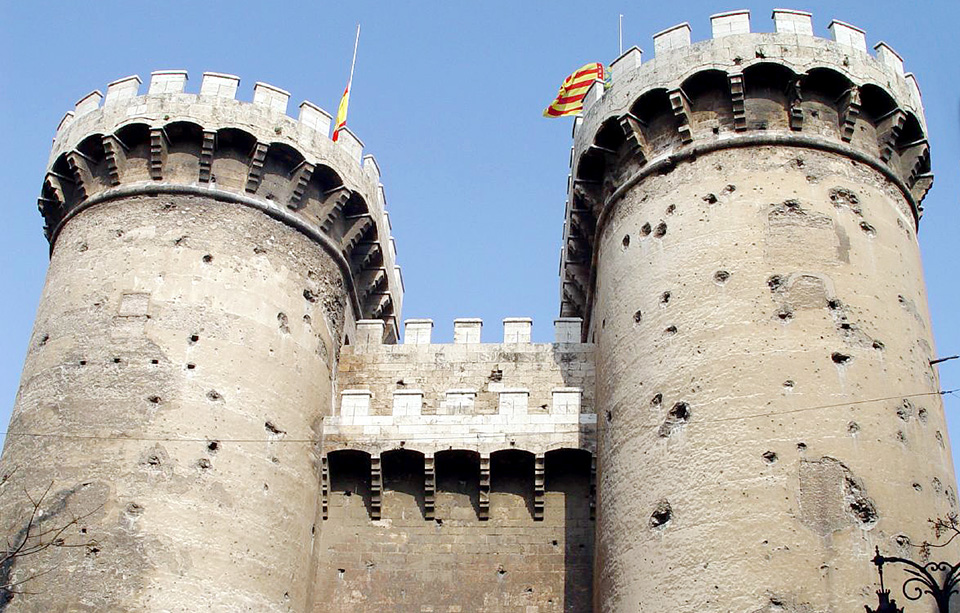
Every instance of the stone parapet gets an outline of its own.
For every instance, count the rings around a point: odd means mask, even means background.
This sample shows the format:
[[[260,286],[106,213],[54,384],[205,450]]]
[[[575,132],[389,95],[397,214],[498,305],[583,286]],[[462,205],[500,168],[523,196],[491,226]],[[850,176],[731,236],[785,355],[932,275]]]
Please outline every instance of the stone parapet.
[[[252,102],[236,100],[240,77],[218,73],[204,72],[198,93],[186,93],[186,71],[153,72],[147,92],[140,96],[141,80],[136,75],[109,83],[104,97],[98,90],[82,98],[59,124],[38,207],[45,220],[45,233],[53,246],[64,223],[91,205],[139,194],[195,194],[216,201],[253,207],[309,236],[337,259],[349,282],[356,319],[380,319],[386,322],[385,340],[392,343],[400,336],[397,321],[402,307],[402,283],[389,226],[379,168],[373,156],[363,154],[363,143],[347,129],[336,144],[329,137],[331,115],[311,102],[302,102],[297,119],[286,115],[290,93],[262,82],[255,83]]]
[[[501,343],[464,342],[449,344],[414,342],[392,345],[366,342],[342,348],[337,378],[340,399],[333,416],[324,421],[325,450],[350,448],[375,453],[401,447],[429,453],[453,447],[487,453],[511,447],[537,453],[565,447],[594,451],[595,435],[593,344],[569,342],[570,333],[579,337],[579,320],[563,321],[557,343],[530,343],[526,335],[533,320],[522,318],[504,319],[506,339]],[[433,326],[429,320],[412,320],[407,325],[408,335],[413,327]],[[480,320],[470,319],[469,323],[479,331]]]
[[[876,56],[869,54],[864,31],[836,19],[829,26],[833,41],[813,36],[812,17],[806,12],[778,9],[773,14],[775,33],[751,33],[749,11],[732,11],[711,16],[713,38],[692,43],[689,24],[680,24],[654,36],[655,57],[642,62],[639,49],[632,49],[612,63],[612,86],[594,85],[586,97],[584,115],[575,121],[561,265],[561,315],[589,317],[596,254],[594,239],[623,194],[650,173],[665,172],[678,163],[719,149],[776,145],[836,152],[879,170],[903,193],[915,224],[922,213],[921,201],[933,183],[921,95],[913,75],[904,72],[902,58],[884,42],[875,45]]]

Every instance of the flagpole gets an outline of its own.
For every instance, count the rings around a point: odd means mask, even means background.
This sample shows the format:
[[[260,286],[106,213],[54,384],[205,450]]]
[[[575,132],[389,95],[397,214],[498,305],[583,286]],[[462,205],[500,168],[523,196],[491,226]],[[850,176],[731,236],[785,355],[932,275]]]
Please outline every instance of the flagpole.
[[[348,88],[352,87],[352,78],[353,78],[358,46],[360,31],[360,24],[358,23],[355,41],[355,46],[354,48],[350,74],[348,82]]]
[[[622,29],[622,22],[623,14],[619,14],[619,55],[623,55]]]

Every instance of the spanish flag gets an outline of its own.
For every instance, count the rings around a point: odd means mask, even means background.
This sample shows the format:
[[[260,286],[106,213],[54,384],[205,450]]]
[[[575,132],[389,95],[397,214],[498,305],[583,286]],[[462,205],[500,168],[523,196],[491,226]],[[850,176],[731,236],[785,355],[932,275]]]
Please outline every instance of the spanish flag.
[[[358,23],[349,79],[340,102],[339,106],[332,138],[334,142],[338,141],[340,131],[346,128],[347,116],[350,94],[356,61],[360,30],[360,26]]]
[[[598,80],[605,81],[605,70],[603,64],[595,62],[584,65],[564,80],[556,98],[550,106],[544,110],[543,117],[559,117],[580,114],[583,108],[582,101],[591,85]]]
[[[340,102],[336,119],[335,127],[333,132],[332,139],[334,142],[338,141],[340,131],[346,127],[347,114],[349,102],[350,88],[351,83],[348,82]]]

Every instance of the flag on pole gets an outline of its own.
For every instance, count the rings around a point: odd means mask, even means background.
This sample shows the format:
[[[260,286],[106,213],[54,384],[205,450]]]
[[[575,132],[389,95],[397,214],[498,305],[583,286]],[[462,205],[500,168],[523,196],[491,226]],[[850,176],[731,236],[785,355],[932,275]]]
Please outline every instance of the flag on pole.
[[[543,112],[543,117],[559,117],[579,114],[583,107],[583,99],[591,85],[597,80],[605,80],[605,70],[603,64],[595,62],[584,65],[565,79],[555,100]]]
[[[340,131],[346,127],[349,101],[356,59],[360,31],[360,27],[358,23],[350,74],[347,85],[342,96],[339,106],[332,138],[334,142],[338,141]]]

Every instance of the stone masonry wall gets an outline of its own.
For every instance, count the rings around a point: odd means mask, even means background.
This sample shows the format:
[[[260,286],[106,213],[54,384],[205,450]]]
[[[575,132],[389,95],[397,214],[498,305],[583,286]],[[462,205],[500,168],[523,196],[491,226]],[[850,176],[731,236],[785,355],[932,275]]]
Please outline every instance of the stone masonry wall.
[[[523,612],[588,611],[592,600],[594,416],[593,412],[593,345],[578,343],[579,321],[558,321],[559,343],[530,344],[528,320],[505,321],[506,343],[481,345],[479,321],[457,321],[454,344],[429,344],[430,321],[409,320],[405,345],[379,345],[379,329],[342,351],[337,381],[342,402],[325,424],[325,518],[319,543],[316,611]]]

